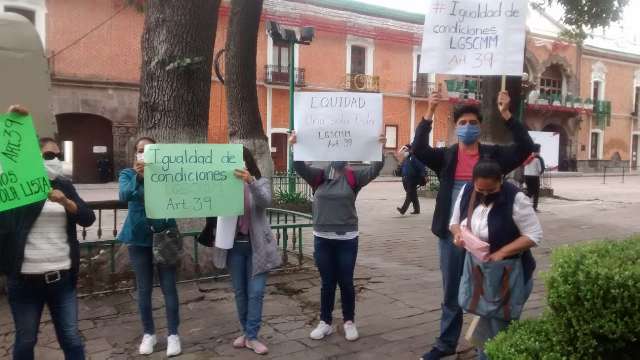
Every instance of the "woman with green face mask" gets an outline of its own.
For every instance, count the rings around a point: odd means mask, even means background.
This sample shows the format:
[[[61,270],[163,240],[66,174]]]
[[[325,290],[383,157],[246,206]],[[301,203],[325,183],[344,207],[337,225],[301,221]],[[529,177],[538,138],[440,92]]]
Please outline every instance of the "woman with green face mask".
[[[503,121],[511,133],[514,141],[512,145],[486,145],[480,143],[482,117],[480,109],[473,105],[465,105],[455,110],[453,115],[458,142],[446,148],[433,148],[428,144],[429,134],[432,129],[433,117],[442,99],[440,93],[434,93],[430,98],[428,110],[416,130],[413,150],[416,157],[439,176],[440,184],[431,230],[439,239],[440,266],[443,278],[444,298],[442,303],[441,332],[432,349],[422,357],[426,360],[433,360],[454,354],[462,328],[463,314],[458,302],[458,290],[464,263],[465,251],[456,247],[453,243],[449,227],[449,223],[454,203],[464,184],[471,180],[473,169],[480,159],[493,159],[498,163],[505,175],[522,164],[533,150],[533,142],[524,126],[513,118],[510,109],[510,98],[507,92],[498,93],[497,105]]]

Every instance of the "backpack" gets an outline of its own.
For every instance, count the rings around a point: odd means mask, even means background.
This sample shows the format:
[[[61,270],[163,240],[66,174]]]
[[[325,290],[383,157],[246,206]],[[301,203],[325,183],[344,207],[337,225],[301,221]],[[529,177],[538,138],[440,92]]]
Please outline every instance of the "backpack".
[[[358,188],[356,179],[355,174],[352,168],[348,167],[345,170],[344,175],[346,178],[347,182],[356,195],[360,189]],[[314,181],[310,184],[312,188],[312,193],[314,194],[319,186],[325,182],[324,170],[314,179]]]

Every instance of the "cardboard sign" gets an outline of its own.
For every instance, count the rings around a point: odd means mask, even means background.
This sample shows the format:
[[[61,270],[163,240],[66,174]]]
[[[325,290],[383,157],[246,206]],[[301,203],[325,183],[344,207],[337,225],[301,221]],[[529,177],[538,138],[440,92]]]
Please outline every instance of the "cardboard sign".
[[[0,115],[0,212],[44,200],[48,197],[48,193],[51,189],[50,182],[46,174],[38,141],[31,116],[23,116],[13,113]]]
[[[244,193],[242,181],[233,176],[235,170],[244,168],[242,145],[228,144],[150,144],[145,147],[144,159],[145,163],[144,179],[145,185],[145,209],[148,217],[154,219],[177,218],[199,218],[217,216],[229,216],[242,215],[244,211]]]
[[[298,161],[381,161],[382,155],[382,145],[378,140],[382,130],[382,94],[339,92],[297,92],[294,97],[296,110],[294,120],[297,137],[297,142],[294,146],[294,159]]]
[[[510,75],[521,76],[523,71],[526,22],[528,7],[527,0],[480,1],[476,0],[427,0],[427,9],[424,28],[420,72],[463,75]]]

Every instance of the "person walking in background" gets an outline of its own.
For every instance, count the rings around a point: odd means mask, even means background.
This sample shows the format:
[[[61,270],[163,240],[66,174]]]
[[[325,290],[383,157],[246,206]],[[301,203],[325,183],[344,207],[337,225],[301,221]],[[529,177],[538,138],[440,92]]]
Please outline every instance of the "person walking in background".
[[[118,239],[127,245],[130,259],[136,278],[136,285],[138,296],[138,305],[144,331],[139,350],[140,355],[148,355],[153,353],[157,340],[152,310],[152,296],[154,273],[153,234],[176,227],[175,219],[157,220],[147,219],[144,202],[144,149],[145,145],[157,143],[152,139],[145,136],[136,141],[134,146],[135,154],[134,167],[122,171],[119,178],[119,200],[128,202],[128,213]],[[164,296],[168,329],[167,348],[167,356],[175,356],[181,354],[181,343],[178,333],[179,321],[179,302],[176,281],[176,266],[158,264],[154,266],[157,270],[161,289]]]
[[[320,322],[310,335],[311,339],[320,340],[333,333],[332,318],[335,299],[336,285],[340,286],[345,338],[349,341],[356,341],[359,337],[355,321],[355,291],[353,278],[358,249],[358,217],[355,204],[358,192],[378,176],[384,165],[384,157],[379,161],[363,169],[356,170],[349,167],[345,161],[334,161],[327,167],[323,169],[310,166],[300,161],[294,162],[294,169],[314,190],[313,212],[314,258],[321,276],[321,307]],[[289,138],[290,144],[295,144],[297,140],[295,132]],[[387,142],[383,134],[379,139],[381,143]]]
[[[502,183],[503,174],[500,165],[492,160],[480,160],[473,170],[473,181],[465,185],[457,198],[450,224],[450,228],[456,247],[471,249],[466,254],[463,274],[460,287],[460,303],[466,311],[479,315],[480,319],[473,335],[474,341],[483,344],[509,325],[511,321],[518,319],[533,287],[533,273],[536,265],[530,249],[541,244],[543,233],[542,228],[529,199],[515,186],[507,182]],[[465,243],[479,241],[489,244],[488,249],[480,259],[477,252],[471,253],[478,247]],[[478,350],[481,359],[487,359],[481,345]]]
[[[214,251],[219,253],[213,257],[225,263],[230,273],[235,294],[236,307],[243,334],[232,343],[235,348],[248,348],[260,355],[268,354],[268,347],[258,340],[258,334],[261,326],[262,318],[263,301],[268,272],[280,265],[282,261],[278,251],[278,245],[271,231],[270,224],[266,212],[272,201],[272,195],[271,184],[267,178],[263,178],[254,158],[248,148],[243,148],[243,157],[247,169],[236,170],[235,175],[244,182],[244,214],[238,218],[236,235],[232,249],[228,250],[219,249],[214,247]],[[206,243],[212,243],[215,236],[215,218],[208,218],[206,226],[201,235],[207,237]]]
[[[57,143],[51,138],[40,138],[40,146],[45,168],[52,188],[46,200],[6,211],[0,212],[0,273],[8,276],[8,300],[15,325],[15,341],[13,347],[13,360],[33,360],[43,308],[47,305],[60,347],[66,360],[85,360],[84,346],[78,327],[78,304],[76,287],[78,278],[80,255],[76,226],[89,227],[95,222],[95,214],[79,196],[71,182],[62,176],[61,152]],[[8,111],[28,116],[28,111],[18,106],[12,106]]]
[[[429,134],[432,129],[433,116],[441,99],[441,95],[438,91],[430,97],[428,109],[416,130],[413,145],[413,153],[417,158],[438,175],[440,182],[440,189],[437,195],[431,230],[439,239],[438,245],[444,292],[440,329],[440,334],[431,350],[423,355],[424,360],[436,360],[449,355],[455,354],[463,322],[463,312],[458,303],[458,291],[464,263],[465,251],[457,247],[453,244],[449,227],[449,222],[454,204],[464,184],[471,180],[473,168],[482,157],[497,160],[503,174],[507,174],[522,164],[533,149],[533,142],[527,131],[521,123],[513,119],[509,109],[510,98],[507,92],[499,92],[498,97],[498,107],[505,124],[511,132],[515,145],[486,145],[479,142],[482,117],[478,107],[470,105],[465,105],[455,110],[453,118],[456,125],[456,133],[458,137],[458,143],[446,148],[432,148],[429,144]]]
[[[534,144],[534,151],[528,159],[526,160],[525,165],[524,173],[528,196],[532,199],[534,211],[538,211],[538,205],[541,182],[540,180],[545,170],[545,166],[544,161],[540,155],[540,151],[541,147],[540,144]]]
[[[398,212],[403,215],[405,214],[411,204],[413,204],[413,212],[410,214],[420,214],[420,205],[417,190],[419,186],[424,186],[426,183],[425,179],[426,175],[426,166],[415,157],[412,153],[410,144],[406,144],[398,153],[398,159],[403,162],[401,171],[403,186],[406,194],[404,202],[402,206],[397,208]]]

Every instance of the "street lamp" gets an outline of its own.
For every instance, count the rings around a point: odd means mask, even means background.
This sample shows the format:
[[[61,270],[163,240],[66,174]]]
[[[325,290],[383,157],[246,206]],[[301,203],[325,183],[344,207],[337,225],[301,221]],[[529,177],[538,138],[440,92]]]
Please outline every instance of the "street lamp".
[[[526,72],[522,74],[521,89],[521,104],[518,118],[521,123],[524,121],[524,116],[526,103],[526,99],[528,98],[530,92],[535,89],[536,83],[530,80],[530,75]]]
[[[294,127],[294,103],[295,81],[295,54],[294,50],[296,44],[309,45],[315,36],[315,31],[313,27],[302,27],[299,38],[294,30],[287,29],[283,29],[281,25],[273,21],[267,21],[267,31],[274,43],[287,43],[289,56],[288,68],[289,78],[289,104],[290,108],[289,115],[289,131],[291,132]],[[295,178],[293,172],[293,156],[291,147],[290,145],[288,155],[288,181],[289,193],[295,193]]]

